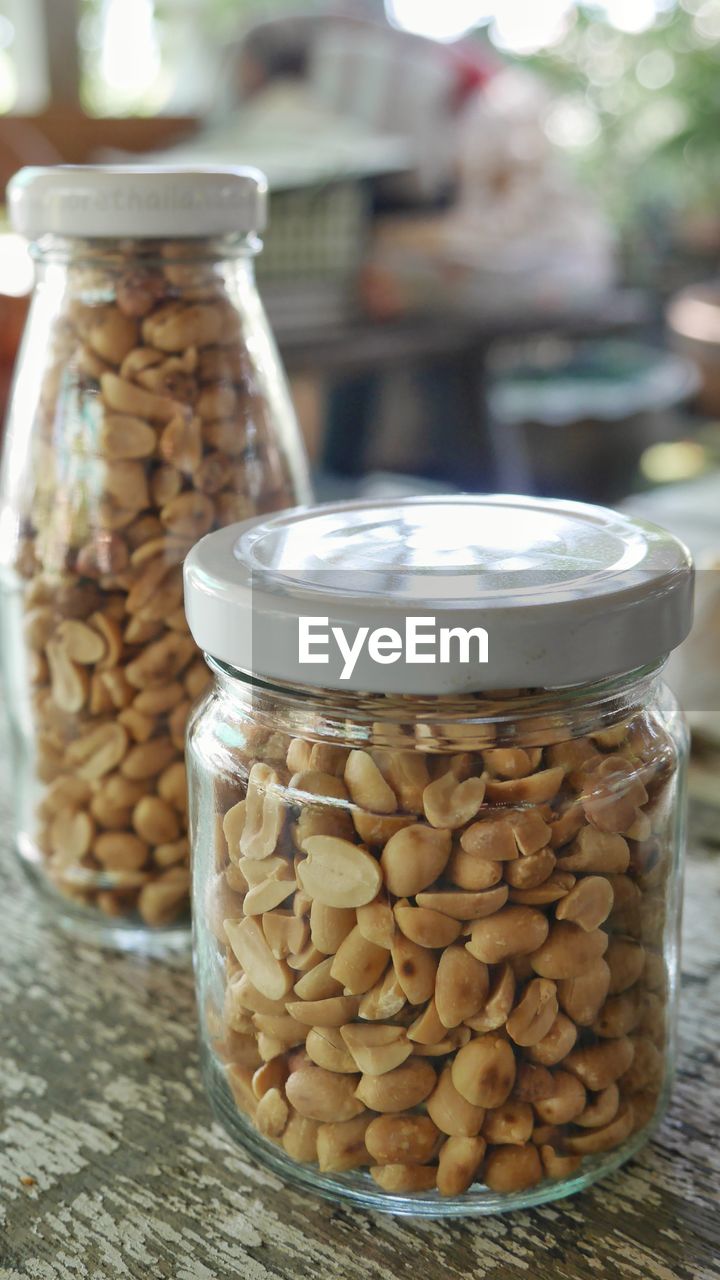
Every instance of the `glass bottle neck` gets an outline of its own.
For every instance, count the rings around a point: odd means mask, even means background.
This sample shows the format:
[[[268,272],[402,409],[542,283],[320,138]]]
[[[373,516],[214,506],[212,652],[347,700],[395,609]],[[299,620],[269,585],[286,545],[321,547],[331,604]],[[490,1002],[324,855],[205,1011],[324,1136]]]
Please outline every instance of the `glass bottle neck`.
[[[255,233],[213,237],[150,239],[130,238],[86,239],[48,235],[32,243],[30,250],[40,272],[44,265],[54,263],[82,266],[127,267],[136,262],[144,266],[165,265],[181,262],[186,264],[227,262],[246,264],[251,270],[253,259],[262,250],[262,241]]]

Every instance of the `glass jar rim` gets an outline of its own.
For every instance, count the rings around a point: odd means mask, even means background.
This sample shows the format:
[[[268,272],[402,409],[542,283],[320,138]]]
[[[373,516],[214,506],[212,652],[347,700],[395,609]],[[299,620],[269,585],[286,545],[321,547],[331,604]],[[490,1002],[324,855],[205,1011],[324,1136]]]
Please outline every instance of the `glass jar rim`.
[[[493,698],[486,692],[445,695],[390,695],[337,690],[270,682],[204,654],[205,660],[223,694],[253,703],[254,714],[276,730],[281,717],[283,731],[294,736],[308,736],[308,720],[322,726],[317,738],[334,737],[363,742],[370,732],[375,745],[398,746],[398,726],[423,726],[419,742],[415,732],[414,749],[451,751],[485,749],[501,738],[505,743],[515,736],[523,746],[546,745],[550,734],[557,741],[588,735],[599,727],[629,718],[647,704],[660,685],[667,657],[632,671],[583,684],[546,689],[497,691]]]

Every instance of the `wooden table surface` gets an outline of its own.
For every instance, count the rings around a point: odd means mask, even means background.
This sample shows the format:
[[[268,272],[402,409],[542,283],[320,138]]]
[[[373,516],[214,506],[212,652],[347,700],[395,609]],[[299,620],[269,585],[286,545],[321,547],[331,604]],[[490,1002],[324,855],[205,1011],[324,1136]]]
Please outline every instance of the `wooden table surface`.
[[[5,802],[0,822],[0,1280],[348,1280],[710,1280],[720,1277],[720,1199],[718,1045],[720,1038],[720,854],[693,847],[687,875],[679,1077],[668,1117],[655,1141],[621,1172],[572,1199],[515,1215],[446,1223],[390,1218],[333,1205],[287,1190],[276,1177],[254,1166],[211,1118],[198,1078],[192,977],[182,960],[170,966],[133,956],[102,954],[66,940],[54,930],[50,911],[40,906],[10,852],[8,809]]]

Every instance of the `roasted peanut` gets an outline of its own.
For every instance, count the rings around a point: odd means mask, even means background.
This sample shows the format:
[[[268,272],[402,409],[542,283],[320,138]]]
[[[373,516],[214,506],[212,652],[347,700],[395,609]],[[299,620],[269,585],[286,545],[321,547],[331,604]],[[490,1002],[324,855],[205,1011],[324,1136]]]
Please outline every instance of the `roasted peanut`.
[[[504,1025],[511,1010],[515,991],[516,979],[512,968],[509,962],[499,966],[483,1008],[478,1014],[466,1020],[467,1025],[476,1031],[483,1032],[495,1030]]]
[[[577,1038],[577,1029],[574,1023],[562,1013],[558,1013],[555,1018],[549,1030],[543,1038],[528,1049],[528,1056],[533,1063],[551,1067],[562,1061],[572,1048]]]
[[[558,1012],[557,993],[555,983],[544,979],[533,979],[527,985],[520,1000],[507,1020],[506,1027],[508,1034],[515,1043],[524,1046],[530,1046],[539,1042],[549,1031]]]
[[[558,996],[561,1007],[568,1016],[579,1025],[588,1026],[593,1023],[608,994],[610,982],[610,971],[605,958],[599,958],[579,976],[562,980],[557,983]]]
[[[574,1050],[565,1059],[565,1068],[575,1074],[587,1088],[597,1091],[603,1090],[616,1081],[629,1068],[634,1056],[634,1044],[628,1037],[622,1037],[615,1040],[606,1040],[601,1043]]]
[[[410,897],[425,889],[437,879],[444,869],[450,853],[451,839],[449,831],[415,825],[403,829],[392,836],[385,846],[381,858],[381,865],[388,890],[399,897]]]
[[[577,1077],[568,1072],[559,1070],[553,1074],[554,1091],[550,1096],[534,1101],[535,1112],[542,1122],[553,1125],[562,1125],[575,1120],[582,1114],[586,1106],[586,1094],[585,1089]]]
[[[556,919],[572,921],[588,932],[596,929],[604,922],[612,910],[613,902],[613,890],[607,879],[600,876],[586,876],[577,883],[559,903],[556,909]]]
[[[347,995],[362,995],[375,985],[387,966],[389,958],[387,950],[367,940],[356,925],[339,946],[332,962],[331,973],[334,978],[341,983]]]
[[[408,1110],[424,1101],[435,1088],[436,1076],[434,1069],[427,1061],[412,1057],[401,1065],[379,1075],[364,1074],[357,1086],[355,1096],[371,1110],[383,1113],[396,1113]]]
[[[309,1058],[316,1065],[331,1071],[343,1073],[356,1073],[359,1069],[344,1042],[341,1035],[340,1029],[329,1027],[311,1028],[306,1037],[306,1050]]]
[[[351,997],[340,995],[314,1000],[291,1001],[286,1004],[287,1011],[295,1020],[307,1026],[339,1028],[351,1020],[357,1013],[358,1001]]]
[[[583,1128],[602,1128],[609,1124],[614,1118],[618,1110],[620,1097],[617,1083],[612,1083],[602,1090],[590,1095],[590,1099],[580,1114],[574,1117],[574,1123]]]
[[[290,1073],[286,1082],[286,1095],[289,1102],[302,1117],[324,1123],[348,1121],[361,1114],[365,1109],[364,1104],[354,1095],[358,1082],[358,1075],[334,1073],[308,1062]]]
[[[485,891],[471,892],[448,890],[433,892],[423,892],[416,895],[416,902],[419,907],[424,907],[461,921],[472,921],[493,913],[504,905],[507,895],[507,891],[504,886],[498,886],[494,889]]]
[[[531,954],[530,959],[533,969],[544,978],[568,979],[580,976],[605,954],[608,947],[608,935],[598,929],[588,932],[572,923],[562,921],[553,925],[546,940]]]
[[[423,1164],[432,1159],[441,1141],[440,1131],[428,1116],[401,1113],[380,1115],[372,1119],[365,1132],[365,1145],[374,1162],[381,1165],[392,1164]]]
[[[516,1070],[514,1054],[508,1042],[492,1032],[471,1041],[459,1050],[454,1059],[451,1069],[452,1083],[465,1100],[475,1106],[490,1109],[499,1106],[507,1100],[513,1088]]]
[[[470,778],[459,782],[451,770],[428,785],[423,792],[423,808],[428,821],[432,826],[438,828],[455,829],[463,826],[474,818],[481,808],[485,794],[485,781],[481,778]]]
[[[398,926],[407,938],[421,946],[433,949],[441,949],[450,945],[458,937],[461,927],[458,922],[440,912],[422,906],[412,907],[403,900],[395,905],[394,916]]]
[[[438,962],[430,950],[419,946],[405,937],[402,933],[398,933],[393,943],[391,953],[393,969],[398,983],[411,1004],[422,1004],[433,995]]]
[[[506,818],[499,819],[485,819],[468,827],[461,837],[460,842],[462,849],[467,853],[492,862],[502,862],[516,859],[519,855],[512,827]]]
[[[442,1146],[439,1157],[437,1175],[437,1188],[442,1196],[456,1196],[465,1192],[476,1178],[484,1157],[486,1146],[485,1138],[454,1136],[447,1139]]]
[[[447,1065],[442,1072],[435,1088],[426,1102],[427,1111],[436,1126],[443,1132],[451,1136],[476,1136],[482,1127],[485,1117],[485,1111],[483,1107],[471,1104],[456,1088],[452,1080],[451,1068]]]
[[[392,908],[383,892],[371,902],[356,909],[357,926],[361,933],[368,941],[387,949],[391,948],[395,934],[395,920]]]
[[[463,946],[449,946],[443,952],[438,965],[435,988],[435,1008],[442,1028],[453,1028],[475,1016],[485,1004],[489,988],[489,973],[487,965],[476,959]],[[422,1043],[433,1043],[423,1039]]]
[[[270,999],[280,999],[289,992],[291,985],[291,975],[286,965],[272,954],[261,928],[255,917],[247,917],[242,920],[224,920],[225,932],[233,951],[241,966],[256,988]]]
[[[487,1143],[499,1145],[507,1144],[521,1146],[530,1140],[534,1122],[533,1110],[529,1103],[511,1099],[487,1112],[483,1127],[483,1136]]]
[[[374,1023],[350,1024],[341,1028],[341,1036],[358,1070],[368,1076],[382,1075],[400,1066],[412,1053],[413,1045],[409,1041],[403,1028],[395,1026]]]
[[[502,878],[504,864],[499,861],[492,861],[477,855],[466,852],[461,847],[453,848],[445,870],[445,877],[460,889],[466,891],[482,891],[496,885],[507,897],[507,886],[497,884]]]
[[[629,989],[642,976],[646,962],[646,954],[642,945],[633,939],[614,936],[609,941],[605,958],[610,971],[609,994],[616,995]]]
[[[564,852],[557,864],[560,870],[588,872],[599,874],[614,873],[624,873],[628,868],[630,859],[629,846],[623,836],[596,830],[592,827],[584,827]]]
[[[569,1136],[566,1140],[567,1145],[572,1152],[583,1155],[611,1150],[621,1145],[632,1133],[634,1125],[634,1113],[632,1104],[628,1102],[618,1113],[616,1117],[606,1127],[591,1129],[581,1135]]]
[[[138,910],[143,920],[152,927],[159,927],[172,923],[187,907],[187,898],[189,887],[189,871],[187,867],[172,867],[154,880],[142,886],[138,898]]]
[[[540,1181],[543,1175],[541,1160],[535,1145],[530,1144],[525,1146],[505,1146],[489,1150],[484,1167],[483,1177],[486,1184],[491,1190],[501,1193],[510,1193],[527,1189]]]
[[[371,1167],[370,1174],[379,1187],[390,1194],[401,1194],[429,1190],[435,1186],[437,1170],[432,1166],[392,1164]]]
[[[378,864],[371,855],[348,841],[330,836],[317,835],[306,838],[301,846],[308,857],[301,867],[301,882],[305,892],[327,906],[348,908],[361,906],[372,901],[379,891],[382,877]]]
[[[548,920],[540,912],[528,907],[518,906],[509,906],[502,908],[493,915],[478,921],[473,925],[467,948],[477,959],[489,964],[497,964],[513,956],[539,952],[548,934]]]
[[[366,1144],[366,1136],[371,1117],[365,1113],[354,1118],[338,1122],[320,1124],[317,1133],[317,1161],[321,1172],[344,1172],[350,1169],[372,1164],[372,1160]]]
[[[540,1145],[540,1153],[544,1170],[547,1177],[556,1180],[564,1179],[573,1175],[577,1170],[581,1162],[581,1157],[577,1155],[568,1155],[560,1153],[550,1145]]]
[[[310,929],[313,945],[320,951],[329,956],[335,955],[344,940],[356,925],[356,912],[351,908],[340,908],[328,906],[316,899],[312,903],[310,914]],[[357,922],[359,926],[359,916]]]
[[[292,1111],[282,1136],[282,1146],[291,1159],[301,1163],[315,1160],[317,1156],[317,1133],[319,1129],[318,1122],[306,1118]]]
[[[356,750],[350,752],[345,765],[344,779],[352,799],[359,807],[372,813],[387,814],[394,813],[397,808],[397,799],[392,789],[385,781],[376,763],[367,752]]]

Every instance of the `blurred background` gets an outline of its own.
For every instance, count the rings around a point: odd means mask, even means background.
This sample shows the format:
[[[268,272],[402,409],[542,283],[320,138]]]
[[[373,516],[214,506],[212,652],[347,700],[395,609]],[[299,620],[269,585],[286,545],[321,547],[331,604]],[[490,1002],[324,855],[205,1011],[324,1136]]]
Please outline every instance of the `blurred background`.
[[[21,164],[132,159],[256,163],[268,173],[272,188],[271,224],[258,274],[286,364],[321,493],[351,491],[378,473],[468,489],[505,489],[617,503],[628,495],[711,475],[720,461],[720,296],[714,285],[720,241],[720,0],[358,0],[332,5],[303,0],[0,0],[0,176],[3,185]],[[5,396],[32,276],[24,246],[4,228],[0,239],[1,395]]]
[[[117,161],[257,164],[271,182],[270,224],[258,276],[286,366],[321,497],[441,489],[514,491],[619,504],[668,526],[689,542],[700,564],[720,566],[720,0],[335,0],[66,0],[0,0],[0,191],[20,165]],[[4,407],[32,280],[28,250],[0,215],[0,403]],[[720,685],[717,662],[704,656],[701,671]],[[708,606],[720,618],[720,596]]]
[[[259,163],[272,181],[272,217],[259,277],[294,387],[308,447],[324,488],[347,490],[377,471],[467,488],[517,490],[606,500],[710,472],[720,456],[720,315],[713,286],[720,237],[719,0],[360,0],[332,6],[303,0],[0,0],[0,175],[3,184],[21,164],[132,158]],[[1,394],[5,396],[31,278],[24,247],[5,229],[0,241]]]

